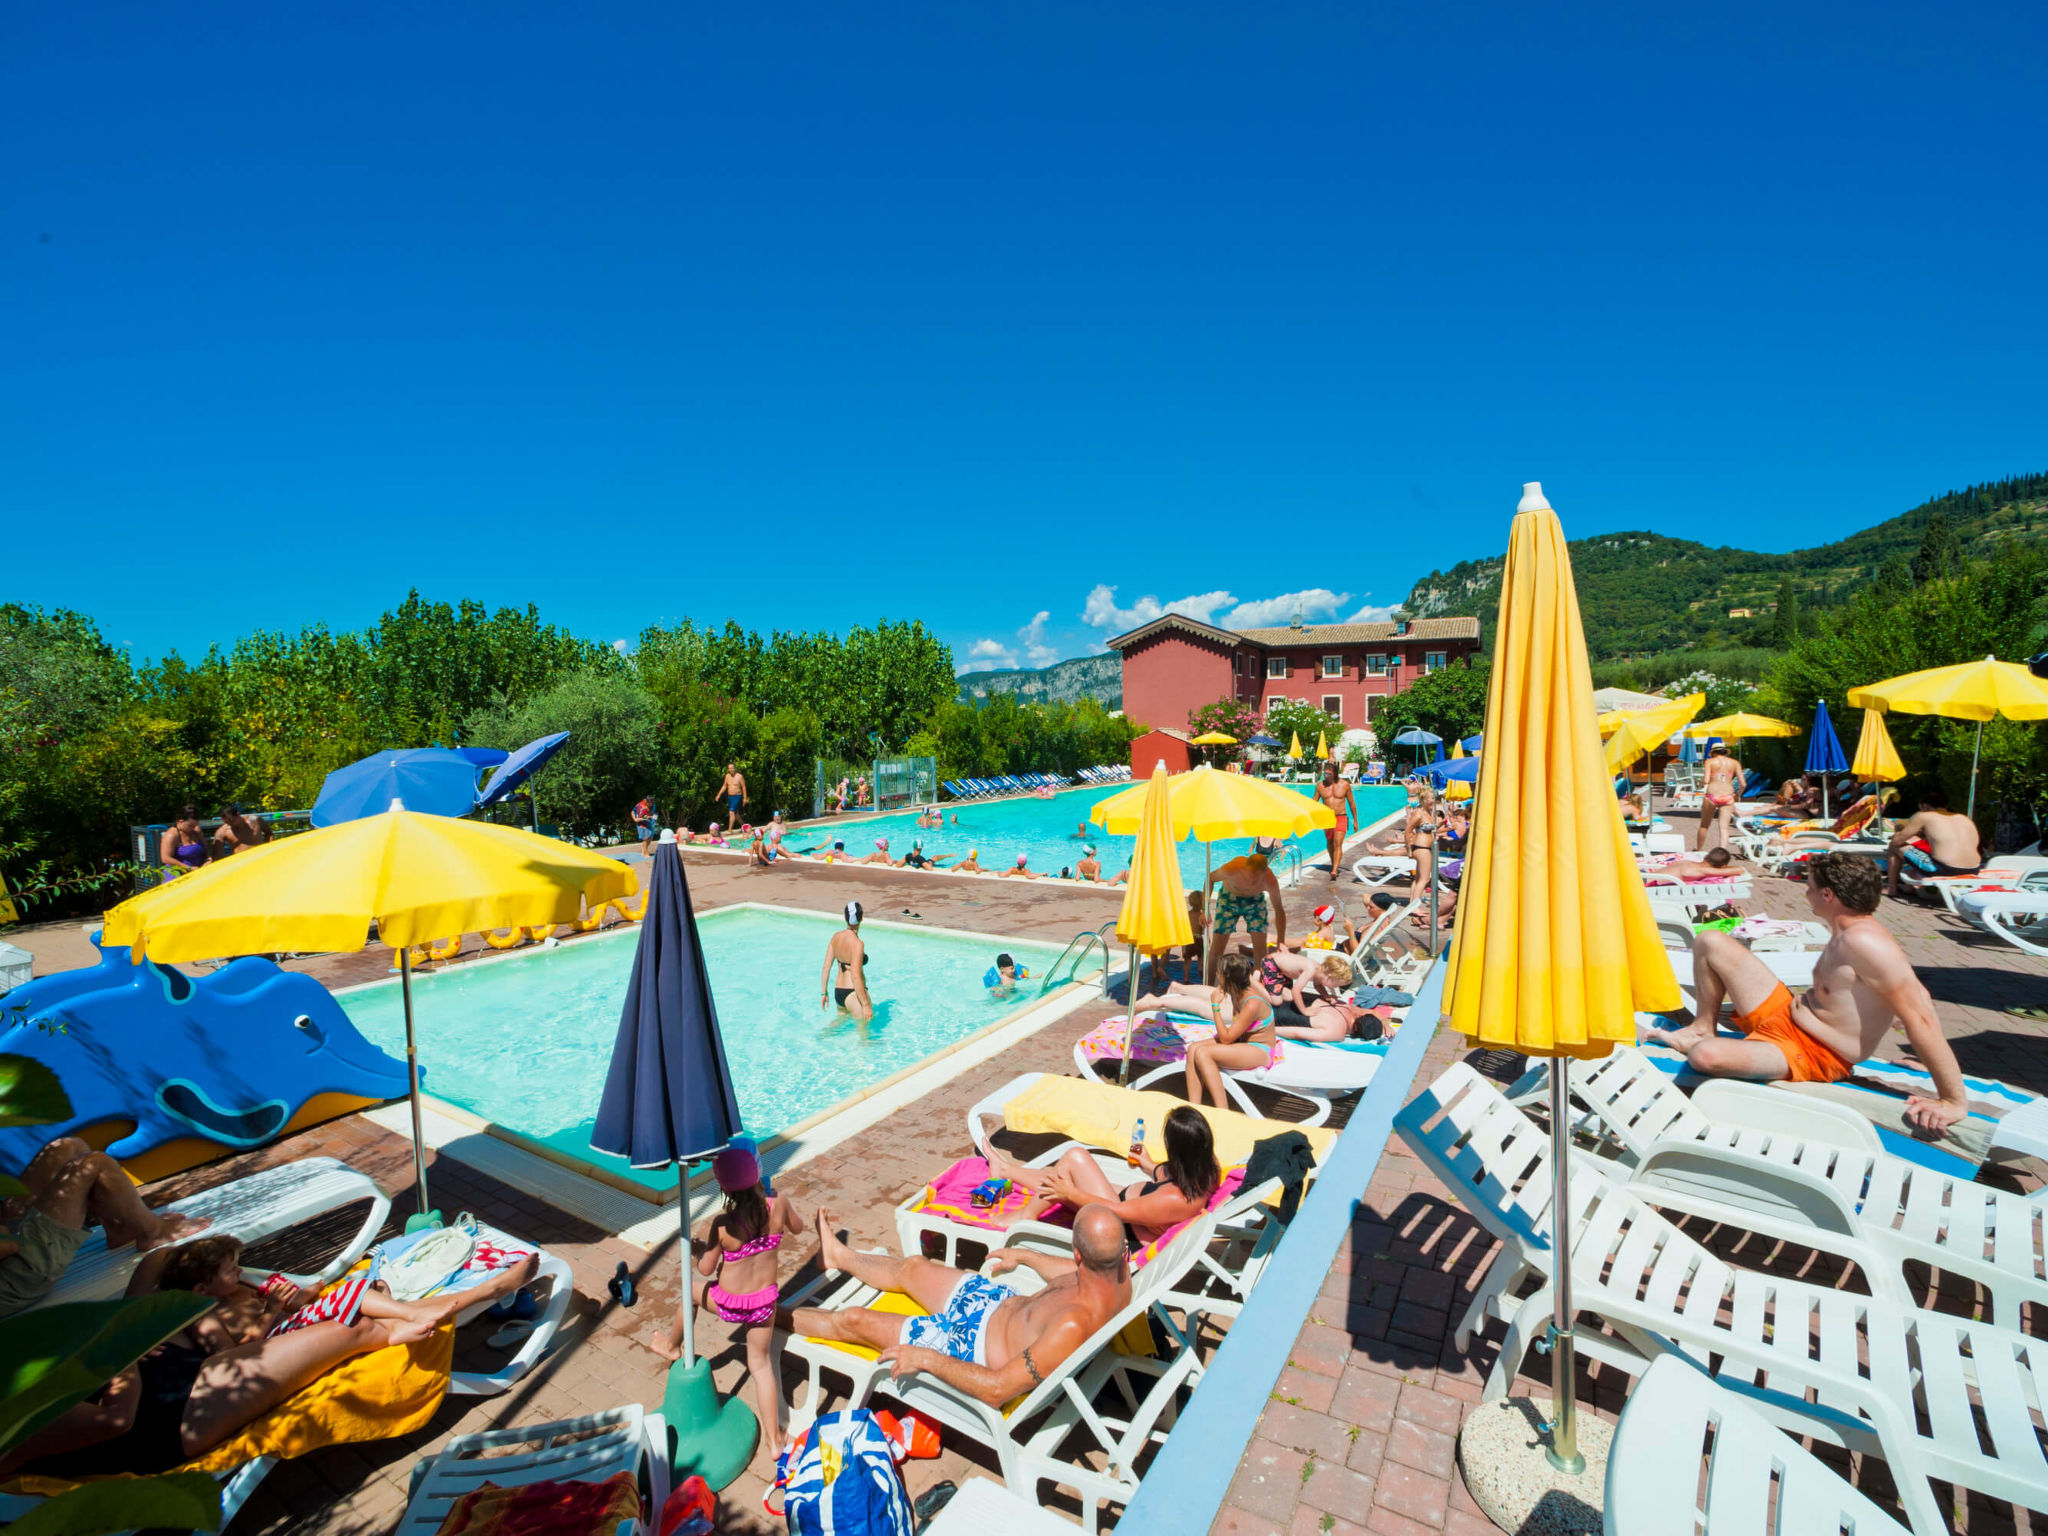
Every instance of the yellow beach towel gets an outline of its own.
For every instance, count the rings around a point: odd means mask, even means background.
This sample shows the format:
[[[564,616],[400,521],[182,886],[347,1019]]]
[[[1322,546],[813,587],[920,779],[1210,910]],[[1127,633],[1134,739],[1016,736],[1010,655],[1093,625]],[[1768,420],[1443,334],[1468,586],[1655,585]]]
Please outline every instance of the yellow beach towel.
[[[454,1344],[454,1329],[448,1326],[420,1344],[390,1347],[353,1358],[336,1367],[208,1453],[174,1470],[184,1472],[226,1473],[264,1455],[289,1460],[328,1446],[404,1436],[424,1427],[438,1410],[449,1384]],[[77,1486],[76,1481],[23,1475],[4,1484],[6,1492],[47,1496]]]
[[[1004,1105],[1005,1128],[1020,1134],[1060,1134],[1106,1151],[1121,1152],[1129,1148],[1139,1118],[1146,1123],[1146,1152],[1157,1160],[1165,1157],[1164,1129],[1167,1116],[1186,1101],[1162,1092],[1133,1090],[1072,1077],[1048,1075]],[[1297,1129],[1307,1138],[1318,1166],[1326,1158],[1338,1132],[1325,1127],[1308,1128],[1277,1121],[1257,1120],[1235,1111],[1198,1107],[1210,1125],[1219,1164],[1224,1168],[1248,1163],[1254,1143]]]

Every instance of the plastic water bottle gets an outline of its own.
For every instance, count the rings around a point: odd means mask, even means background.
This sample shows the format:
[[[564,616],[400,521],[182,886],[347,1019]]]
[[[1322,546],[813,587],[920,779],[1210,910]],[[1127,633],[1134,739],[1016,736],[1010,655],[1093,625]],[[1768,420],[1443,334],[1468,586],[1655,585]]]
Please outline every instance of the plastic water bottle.
[[[1145,1139],[1145,1120],[1140,1116],[1135,1123],[1133,1138],[1130,1151],[1126,1156],[1131,1163],[1136,1164],[1143,1150]]]

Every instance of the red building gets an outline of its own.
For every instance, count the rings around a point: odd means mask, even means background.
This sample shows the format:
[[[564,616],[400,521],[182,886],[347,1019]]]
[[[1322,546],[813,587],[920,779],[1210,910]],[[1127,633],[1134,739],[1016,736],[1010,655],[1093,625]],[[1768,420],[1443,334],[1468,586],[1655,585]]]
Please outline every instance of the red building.
[[[1227,630],[1177,614],[1168,614],[1106,642],[1122,655],[1123,707],[1127,717],[1154,727],[1183,729],[1194,710],[1223,698],[1235,698],[1262,714],[1276,698],[1288,698],[1317,707],[1340,728],[1369,726],[1373,699],[1398,694],[1426,674],[1479,650],[1479,620],[1467,616],[1412,621]]]

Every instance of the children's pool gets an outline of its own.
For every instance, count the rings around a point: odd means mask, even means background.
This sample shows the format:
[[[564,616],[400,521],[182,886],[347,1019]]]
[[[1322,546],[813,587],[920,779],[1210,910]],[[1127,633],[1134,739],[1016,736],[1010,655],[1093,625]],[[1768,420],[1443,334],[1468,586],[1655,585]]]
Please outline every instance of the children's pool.
[[[841,837],[856,858],[872,851],[877,838],[888,837],[891,856],[899,859],[917,838],[933,856],[950,855],[949,864],[973,849],[984,869],[991,872],[1013,865],[1019,852],[1027,855],[1029,869],[1051,875],[1078,862],[1084,844],[1095,844],[1107,879],[1127,867],[1135,839],[1108,835],[1087,820],[1093,805],[1128,788],[1129,784],[1064,790],[1051,798],[1025,797],[989,802],[945,802],[943,828],[919,829],[914,812],[808,823],[790,834],[790,845],[800,850],[823,849]],[[1358,787],[1354,792],[1359,816],[1352,833],[1406,807],[1409,795],[1404,785]],[[1182,879],[1191,889],[1201,885],[1205,859],[1204,844],[1191,836],[1179,846]],[[1293,840],[1305,865],[1326,858],[1326,836],[1319,830]],[[1250,849],[1250,840],[1225,840],[1214,844],[1214,861],[1217,865]],[[1313,786],[1291,786],[1306,797]]]
[[[984,939],[869,922],[864,927],[875,1016],[869,1025],[818,1004],[818,980],[825,943],[841,922],[819,915],[747,907],[706,912],[698,920],[726,1054],[747,1129],[760,1138],[793,1126],[1035,1001],[1058,946]],[[520,1134],[653,1188],[673,1189],[674,1173],[640,1173],[588,1146],[637,947],[623,934],[414,977],[414,1016],[426,1091]],[[338,1000],[364,1036],[403,1060],[403,1000],[396,981],[343,992]],[[982,981],[998,949],[1008,949],[1035,974],[1020,996],[993,1000]]]

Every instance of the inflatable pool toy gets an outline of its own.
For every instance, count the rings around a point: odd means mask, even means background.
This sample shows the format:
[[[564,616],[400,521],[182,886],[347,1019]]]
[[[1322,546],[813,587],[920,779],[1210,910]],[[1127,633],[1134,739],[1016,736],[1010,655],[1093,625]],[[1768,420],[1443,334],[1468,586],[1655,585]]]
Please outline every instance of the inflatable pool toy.
[[[482,936],[487,944],[494,949],[503,950],[512,949],[526,942],[530,932],[522,926],[509,929],[484,930]]]
[[[18,1169],[48,1140],[72,1134],[108,1152],[142,1183],[407,1094],[405,1066],[364,1040],[326,988],[308,976],[286,972],[270,961],[249,956],[200,979],[156,962],[132,963],[127,949],[101,946],[99,964],[38,979],[8,994],[0,1051],[32,1057],[54,1070],[72,1103],[73,1116],[57,1124],[0,1130],[0,1166]]]
[[[559,925],[554,923],[529,927],[526,931],[529,938],[536,942],[543,942],[552,937]]]
[[[410,946],[408,952],[408,957],[412,965],[419,966],[432,961],[445,961],[456,957],[461,951],[463,935],[457,934],[450,937]]]
[[[621,898],[609,903],[625,920],[631,922],[641,920],[645,914],[648,896],[644,890],[635,898]]]
[[[578,933],[590,932],[600,928],[603,924],[608,904],[601,904],[583,916],[572,920],[567,925]]]

